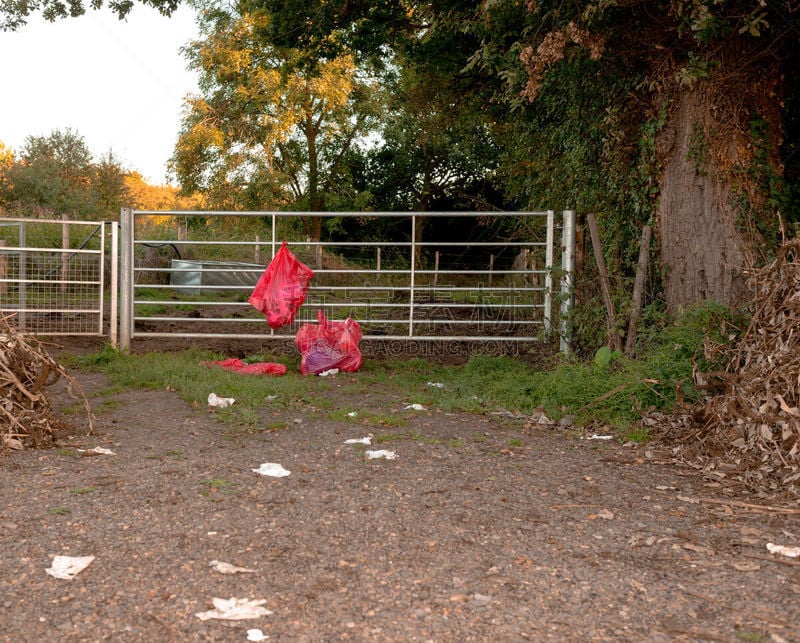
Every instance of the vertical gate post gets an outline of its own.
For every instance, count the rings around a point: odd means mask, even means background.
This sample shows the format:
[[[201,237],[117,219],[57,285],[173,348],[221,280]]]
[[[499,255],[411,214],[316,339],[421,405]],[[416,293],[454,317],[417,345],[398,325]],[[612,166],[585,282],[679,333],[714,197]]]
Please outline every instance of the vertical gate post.
[[[554,251],[554,210],[547,210],[546,231],[545,264],[545,283],[543,319],[545,334],[549,335],[552,330],[552,275]]]
[[[120,350],[129,350],[132,334],[133,300],[133,277],[134,273],[133,266],[133,210],[129,208],[122,208],[120,214],[121,245],[120,262]]]
[[[411,224],[411,245],[410,268],[410,281],[409,304],[409,328],[408,333],[409,337],[413,337],[415,291],[416,254],[416,215],[412,215]]]
[[[118,307],[119,277],[119,223],[115,221],[110,222],[111,228],[111,267],[110,290],[110,344],[113,349],[117,349],[119,344],[118,324],[119,322]]]
[[[567,318],[574,305],[574,283],[575,261],[576,227],[576,212],[572,210],[565,210],[563,214],[562,247],[561,307],[560,324],[560,351],[567,354],[571,351],[572,337],[567,322]]]
[[[19,256],[19,274],[18,303],[19,309],[17,318],[19,330],[25,332],[27,325],[27,308],[28,304],[27,291],[27,261],[28,257],[27,244],[27,233],[26,222],[22,221],[19,225],[19,245],[20,249]]]

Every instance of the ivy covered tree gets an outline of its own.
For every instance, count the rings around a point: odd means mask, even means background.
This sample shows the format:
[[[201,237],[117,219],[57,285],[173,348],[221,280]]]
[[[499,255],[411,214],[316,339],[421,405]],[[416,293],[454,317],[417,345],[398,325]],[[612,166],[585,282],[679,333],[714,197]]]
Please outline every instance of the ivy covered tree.
[[[333,0],[326,2],[260,0],[280,18],[273,23],[273,42],[303,49],[309,61],[345,46],[368,58],[381,47],[406,48],[421,42],[451,41],[457,33],[473,48],[463,59],[459,76],[472,75],[471,89],[489,102],[491,132],[502,151],[501,174],[506,192],[533,207],[564,205],[598,213],[621,260],[634,255],[640,225],[655,224],[666,304],[673,310],[707,299],[735,305],[742,299],[742,271],[764,259],[798,215],[798,205],[787,196],[797,193],[784,180],[797,178],[798,116],[786,108],[797,104],[800,18],[795,2],[774,0],[678,0],[668,3],[645,0],[566,2],[558,0],[498,0],[491,2],[386,2],[378,8],[368,2]],[[427,65],[438,69],[439,59],[431,56]]]

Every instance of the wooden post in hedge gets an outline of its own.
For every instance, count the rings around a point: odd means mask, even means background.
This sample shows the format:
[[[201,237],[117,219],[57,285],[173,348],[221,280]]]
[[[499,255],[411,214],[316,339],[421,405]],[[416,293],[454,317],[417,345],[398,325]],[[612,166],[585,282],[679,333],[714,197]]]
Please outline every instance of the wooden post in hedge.
[[[586,217],[592,241],[593,250],[597,265],[604,299],[607,313],[607,323],[608,345],[613,350],[617,350],[621,349],[621,344],[616,325],[615,313],[607,270],[602,250],[598,227],[595,216],[590,212]]]

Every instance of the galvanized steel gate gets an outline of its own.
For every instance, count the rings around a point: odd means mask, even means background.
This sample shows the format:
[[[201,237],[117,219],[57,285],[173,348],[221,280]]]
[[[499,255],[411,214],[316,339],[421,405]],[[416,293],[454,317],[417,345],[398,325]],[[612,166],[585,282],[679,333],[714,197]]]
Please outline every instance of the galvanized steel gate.
[[[95,336],[111,335],[112,342],[116,342],[117,264],[117,223],[80,221],[67,219],[33,219],[0,217],[0,309],[11,325],[23,332],[48,336],[82,335]],[[106,312],[106,282],[111,289],[110,314]],[[112,259],[107,262],[108,253]]]
[[[392,342],[402,340],[532,342],[559,330],[563,350],[568,348],[565,320],[570,305],[574,267],[575,211],[563,212],[563,225],[557,225],[553,211],[500,213],[492,212],[375,213],[353,212],[312,213],[342,222],[341,227],[357,224],[392,229],[395,240],[356,241],[339,234],[340,240],[315,242],[303,234],[303,223],[313,214],[307,212],[143,211],[121,210],[120,347],[125,350],[135,338],[179,336],[189,338],[292,339],[303,322],[315,322],[318,308],[335,320],[350,315],[360,323],[366,341]],[[292,325],[273,332],[246,299],[282,241],[315,271],[306,301]],[[452,227],[480,219],[486,239],[464,241],[419,241],[418,229],[427,219],[447,217]],[[527,231],[513,240],[489,238],[496,222],[514,216]],[[556,244],[561,250],[561,269],[553,269]]]

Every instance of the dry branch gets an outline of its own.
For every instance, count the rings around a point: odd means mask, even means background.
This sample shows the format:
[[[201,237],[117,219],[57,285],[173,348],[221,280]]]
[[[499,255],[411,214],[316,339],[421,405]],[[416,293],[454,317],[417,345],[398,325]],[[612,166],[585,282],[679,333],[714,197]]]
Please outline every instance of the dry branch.
[[[738,463],[742,471],[741,479],[752,486],[796,492],[800,486],[800,240],[792,240],[781,247],[773,263],[752,273],[748,281],[753,297],[752,304],[753,316],[747,330],[736,347],[728,350],[728,364],[725,372],[714,374],[721,382],[722,393],[709,399],[698,416],[704,423],[703,438],[707,445],[726,456],[729,461]],[[720,347],[707,347],[715,352]]]
[[[74,429],[58,418],[54,412],[45,388],[55,383],[62,377],[66,380],[66,387],[72,397],[81,400],[86,413],[87,421],[86,433],[93,433],[93,416],[87,399],[77,382],[46,351],[43,344],[35,338],[21,333],[10,323],[11,316],[0,314],[0,448],[13,448],[49,446],[53,444],[58,433],[75,433]]]

